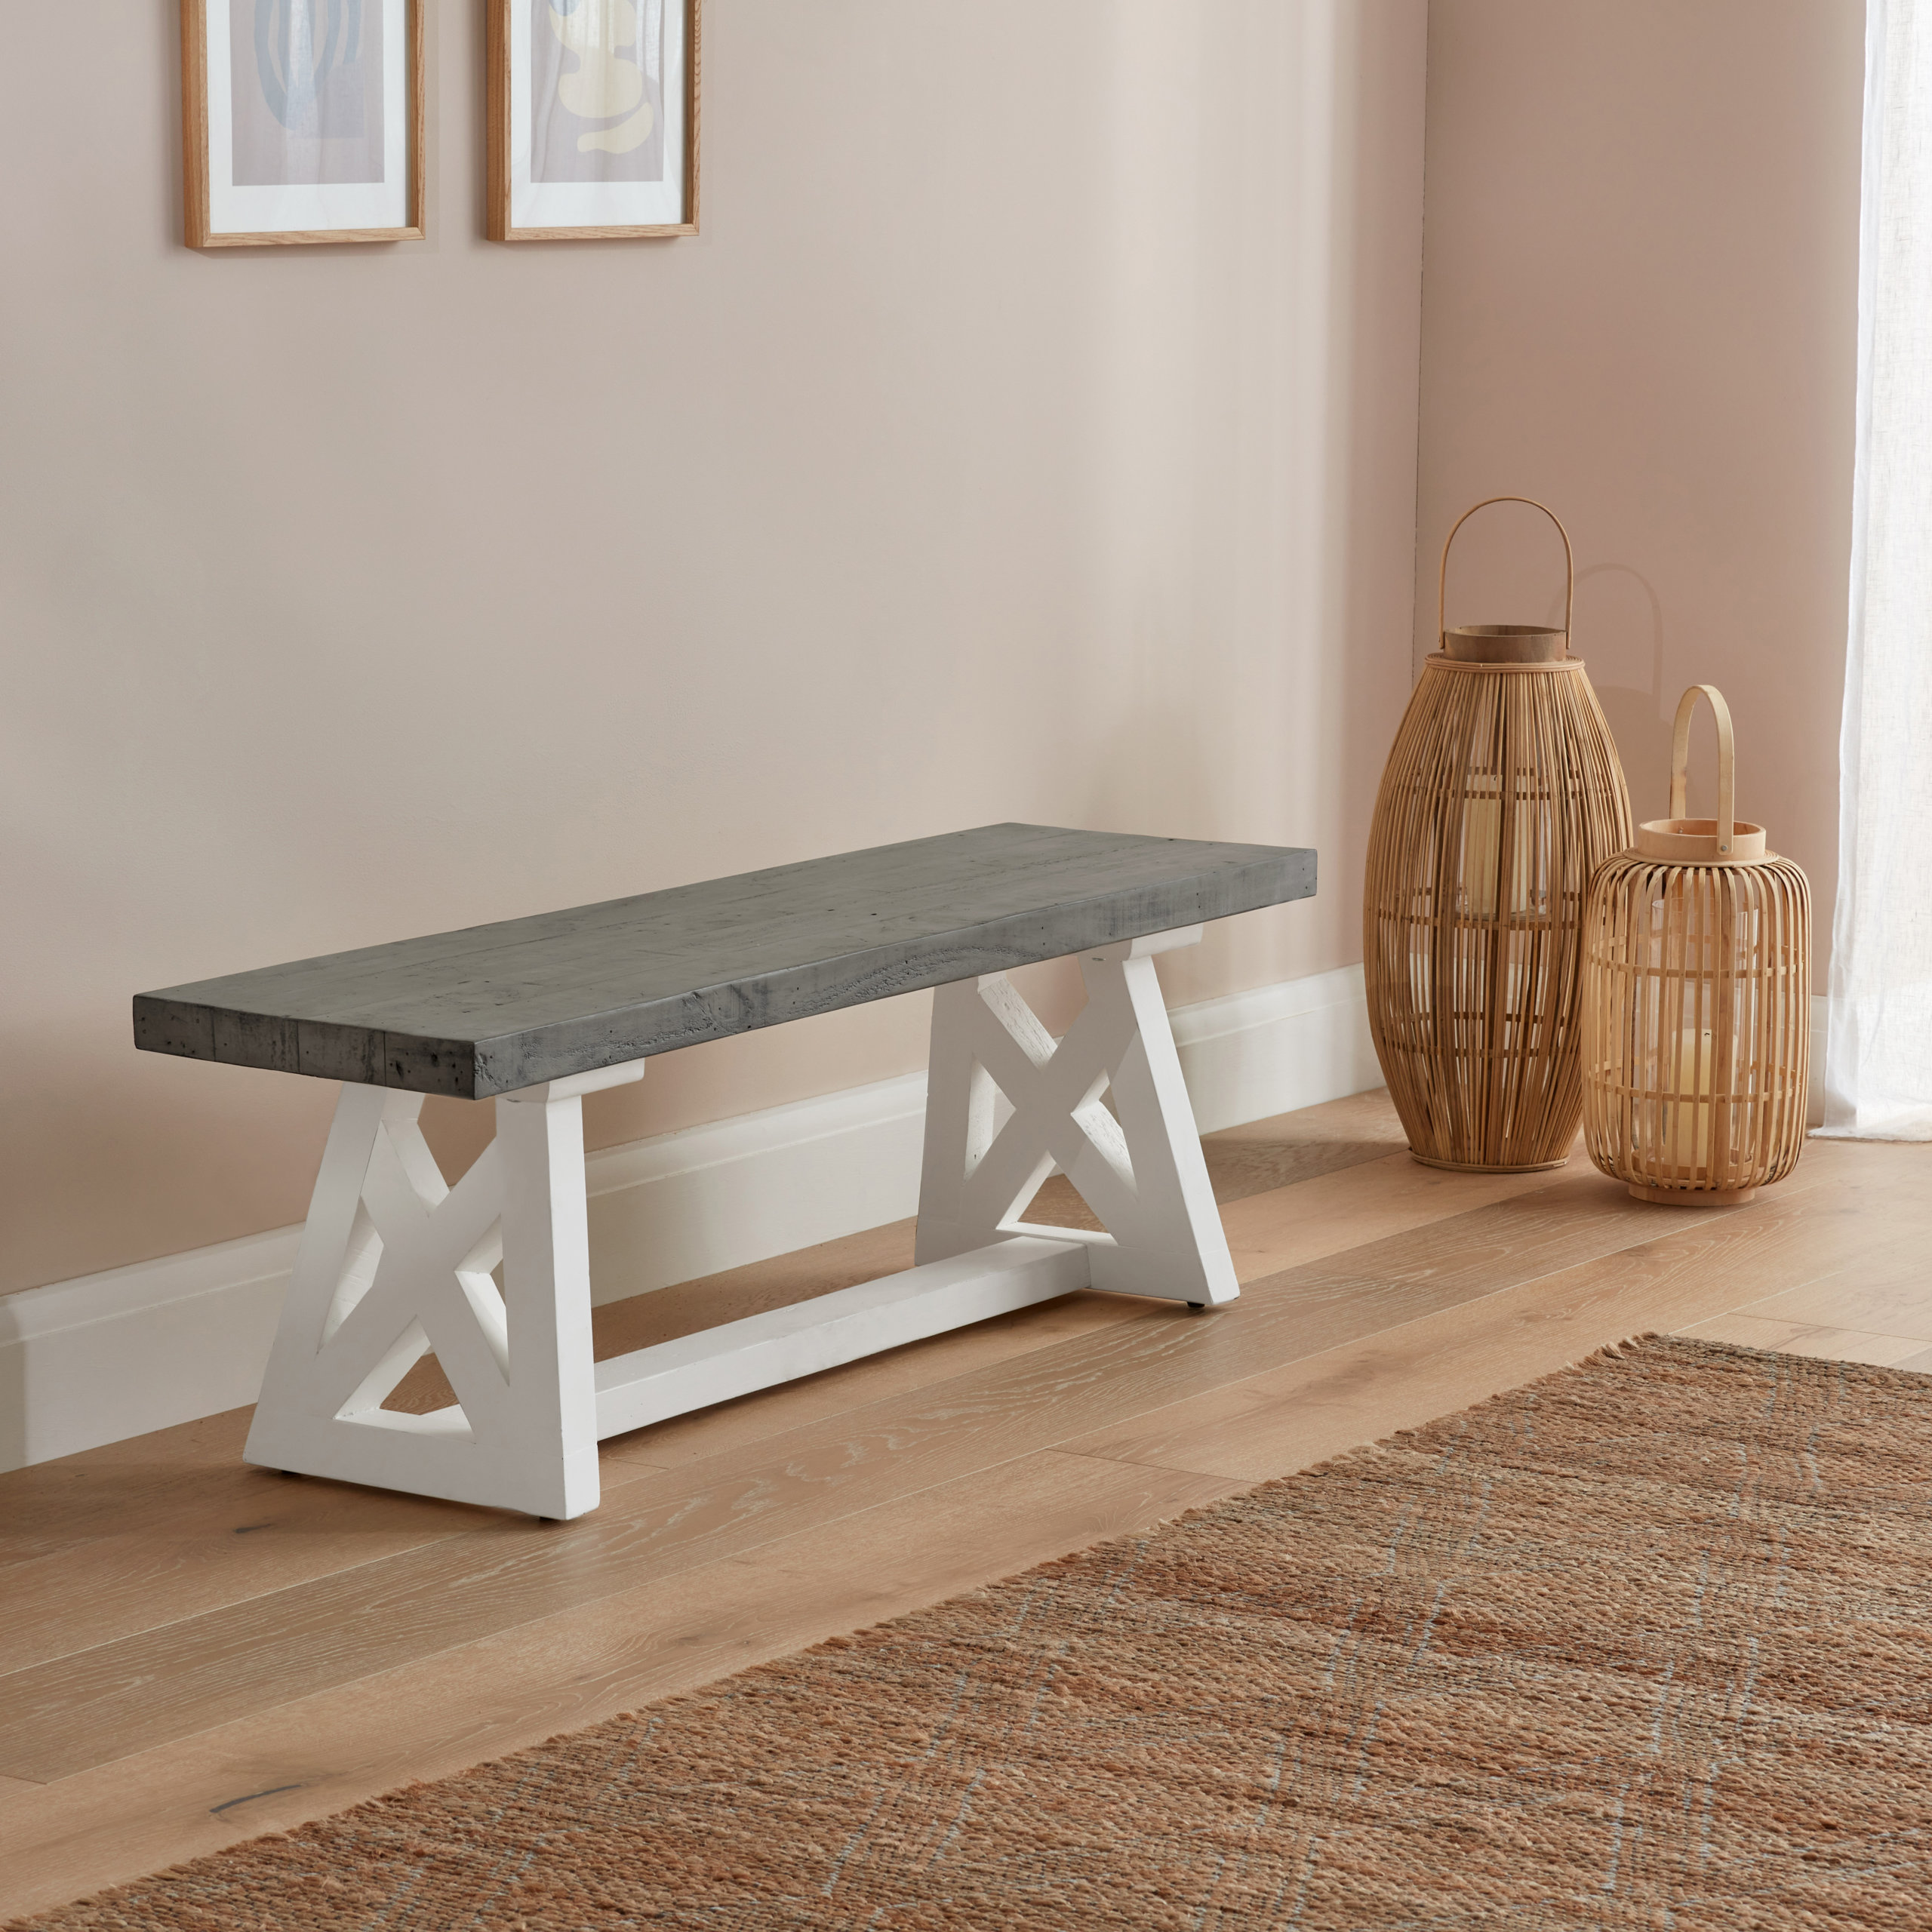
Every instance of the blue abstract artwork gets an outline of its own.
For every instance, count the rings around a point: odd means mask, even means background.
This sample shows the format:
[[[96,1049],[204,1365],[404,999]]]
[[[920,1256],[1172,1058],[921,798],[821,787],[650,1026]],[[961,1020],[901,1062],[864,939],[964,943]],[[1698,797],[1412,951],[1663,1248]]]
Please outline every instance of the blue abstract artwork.
[[[238,186],[373,182],[384,179],[381,16],[386,0],[229,0],[233,109],[233,179]]]

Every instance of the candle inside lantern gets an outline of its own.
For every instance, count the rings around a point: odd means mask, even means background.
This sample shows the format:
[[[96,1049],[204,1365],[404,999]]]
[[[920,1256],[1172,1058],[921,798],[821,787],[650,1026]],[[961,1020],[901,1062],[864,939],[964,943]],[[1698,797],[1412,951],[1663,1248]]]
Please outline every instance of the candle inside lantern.
[[[1503,798],[1499,791],[1466,793],[1464,798],[1461,879],[1464,897],[1463,910],[1469,917],[1487,920],[1497,916],[1499,891],[1506,891],[1507,898],[1501,909],[1508,915],[1539,910],[1536,828],[1531,807],[1520,801],[1512,827],[1507,882],[1503,878]]]
[[[1712,1092],[1715,1053],[1712,1029],[1691,1028],[1680,1032],[1675,1060],[1667,1059],[1660,1088],[1678,1097],[1669,1104],[1668,1157],[1672,1166],[1693,1174],[1710,1166],[1714,1110],[1707,1103]]]
[[[1486,920],[1495,916],[1501,829],[1501,800],[1493,793],[1468,795],[1464,807],[1462,878],[1469,914]]]

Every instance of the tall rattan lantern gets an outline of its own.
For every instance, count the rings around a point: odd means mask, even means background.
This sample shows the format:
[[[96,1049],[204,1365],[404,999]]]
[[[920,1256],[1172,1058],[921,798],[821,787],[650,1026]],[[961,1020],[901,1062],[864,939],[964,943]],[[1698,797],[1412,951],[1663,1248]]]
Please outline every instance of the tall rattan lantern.
[[[1804,1147],[1808,1083],[1810,904],[1807,879],[1796,864],[1767,851],[1764,829],[1735,820],[1734,734],[1727,704],[1715,687],[1699,685],[1685,691],[1675,720],[1670,817],[1639,826],[1633,848],[1604,863],[1591,881],[1586,926],[1584,1044],[1586,1137],[1592,1161],[1641,1199],[1684,1205],[1734,1205],[1792,1171]],[[1715,820],[1684,817],[1690,725],[1700,693],[1709,698],[1718,728],[1719,795]]]
[[[1574,589],[1574,554],[1560,519],[1534,499],[1485,499],[1457,520],[1444,546],[1438,593],[1441,653],[1430,655],[1403,719],[1381,783],[1371,832],[1364,899],[1365,973],[1371,1031],[1389,1090],[1415,1158],[1433,1166],[1478,1171],[1521,1171],[1561,1164],[1572,1148],[1582,1108],[1579,1004],[1584,892],[1594,867],[1630,842],[1631,823],[1626,783],[1611,734],[1580,660],[1567,654]],[[1529,503],[1551,518],[1564,542],[1569,582],[1562,629],[1512,624],[1443,627],[1443,598],[1451,543],[1474,510],[1506,500]]]

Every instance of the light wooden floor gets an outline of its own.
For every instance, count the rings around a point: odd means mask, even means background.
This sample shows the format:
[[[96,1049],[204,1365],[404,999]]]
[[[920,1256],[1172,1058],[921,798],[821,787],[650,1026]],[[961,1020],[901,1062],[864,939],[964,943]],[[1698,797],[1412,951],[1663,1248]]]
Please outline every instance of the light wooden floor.
[[[251,1470],[238,1461],[247,1414],[238,1411],[0,1478],[0,1917],[44,1906],[574,1727],[1165,1517],[1518,1384],[1623,1337],[1654,1329],[1932,1370],[1932,1148],[1812,1142],[1795,1176],[1744,1209],[1702,1212],[1641,1205],[1577,1157],[1564,1171],[1521,1177],[1453,1176],[1414,1164],[1379,1094],[1211,1137],[1208,1148],[1244,1294],[1208,1315],[1091,1294],[1004,1318],[606,1444],[602,1507],[562,1526]],[[599,1344],[605,1353],[909,1264],[909,1223],[604,1311]]]

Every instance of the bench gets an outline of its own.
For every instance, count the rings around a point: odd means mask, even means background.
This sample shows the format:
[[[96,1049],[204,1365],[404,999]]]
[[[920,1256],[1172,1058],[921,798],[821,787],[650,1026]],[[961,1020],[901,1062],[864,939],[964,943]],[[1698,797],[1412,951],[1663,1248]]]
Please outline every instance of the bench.
[[[134,1042],[143,1049],[343,1082],[245,1454],[260,1466],[566,1519],[596,1506],[598,1439],[1088,1287],[1209,1307],[1238,1293],[1152,964],[1152,955],[1198,940],[1203,922],[1312,894],[1316,855],[1306,850],[1126,836],[1009,823],[235,974],[137,996]],[[927,987],[935,989],[915,1267],[900,1273],[596,1363],[592,1358],[581,1096],[641,1077],[648,1057],[684,1046]],[[417,1124],[424,1095],[496,1100],[496,1138],[453,1189],[446,1184]],[[1078,955],[1087,1004],[1057,1044],[1004,975],[1017,965]],[[1020,1217],[1056,1168],[1066,1174],[1106,1232],[1033,1226]],[[427,1415],[382,1407],[410,1367],[432,1349],[458,1400]]]

